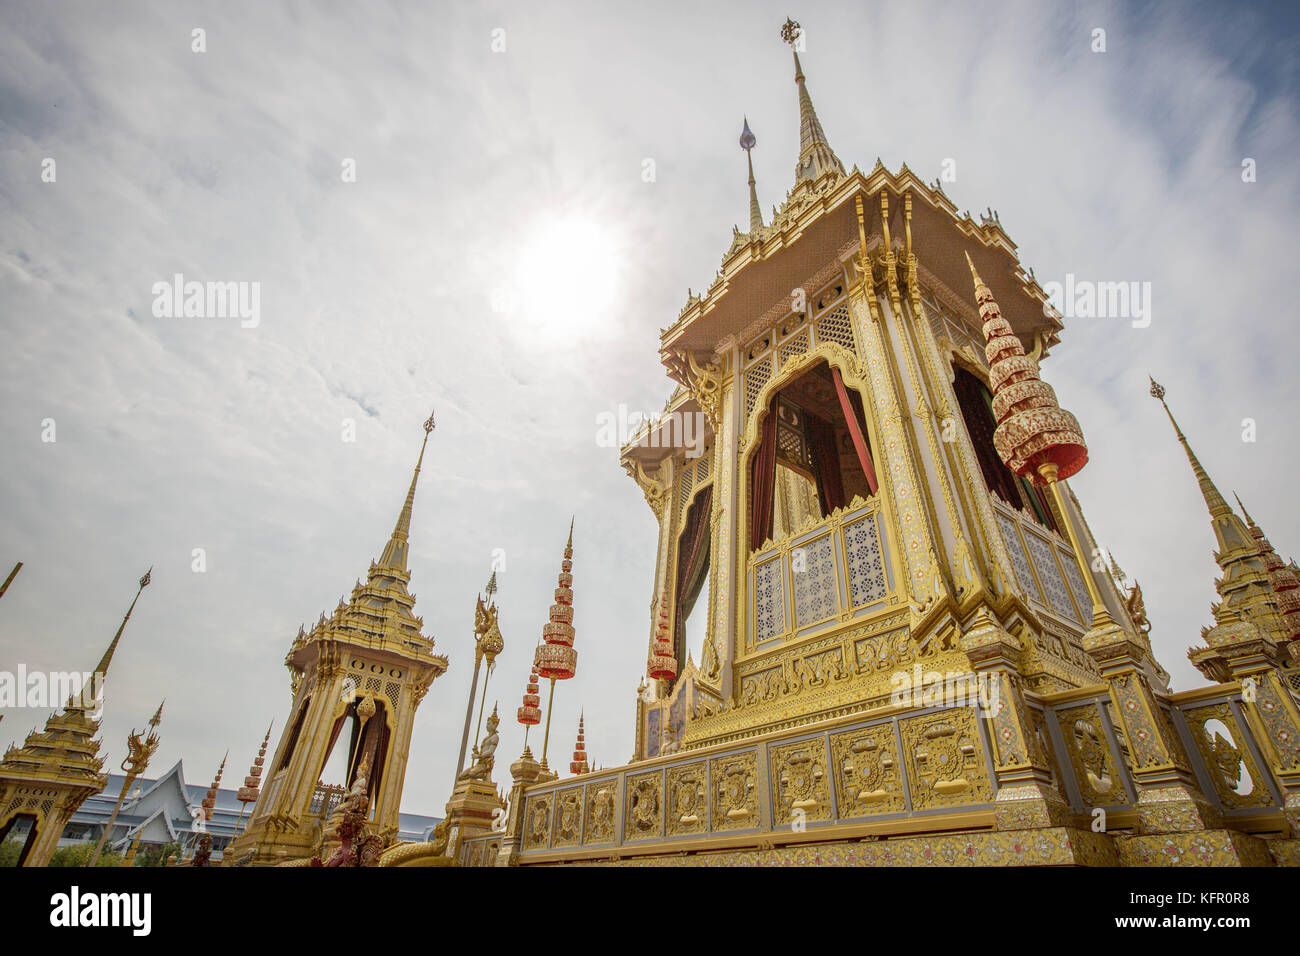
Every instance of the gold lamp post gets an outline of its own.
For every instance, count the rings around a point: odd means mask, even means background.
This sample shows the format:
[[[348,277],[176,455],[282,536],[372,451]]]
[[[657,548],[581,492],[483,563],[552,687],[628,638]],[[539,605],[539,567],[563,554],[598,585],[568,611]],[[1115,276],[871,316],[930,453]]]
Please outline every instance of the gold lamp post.
[[[121,765],[121,769],[127,774],[111,815],[98,842],[88,865],[92,868],[96,866],[109,835],[118,816],[121,807],[136,777],[145,771],[151,757],[161,742],[155,728],[160,724],[163,701],[148,722],[148,735],[132,730],[128,737],[128,755]]]

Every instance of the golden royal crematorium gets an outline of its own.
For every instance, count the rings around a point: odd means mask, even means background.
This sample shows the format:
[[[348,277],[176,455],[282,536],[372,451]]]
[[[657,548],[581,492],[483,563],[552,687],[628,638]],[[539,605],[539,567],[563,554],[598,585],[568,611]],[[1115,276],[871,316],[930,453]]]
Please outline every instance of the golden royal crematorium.
[[[545,721],[539,761],[528,746],[497,785],[498,710],[483,720],[493,660],[504,650],[491,583],[476,605],[474,677],[447,814],[428,842],[399,842],[397,816],[416,707],[447,665],[415,614],[407,552],[419,464],[387,547],[346,602],[294,638],[287,657],[294,703],[268,766],[245,780],[252,811],[221,865],[444,866],[587,864],[1096,865],[1294,865],[1300,861],[1300,602],[1295,563],[1284,564],[1256,523],[1227,504],[1169,413],[1205,501],[1221,570],[1212,622],[1189,655],[1211,685],[1171,694],[1166,670],[1154,657],[1140,588],[1103,559],[1067,480],[1088,462],[1085,435],[1039,372],[1064,327],[993,212],[976,222],[908,169],[847,170],[830,145],[805,84],[798,24],[786,22],[801,118],[794,187],[765,222],[750,163],[748,230],[735,231],[712,286],[689,300],[660,338],[660,359],[676,386],[663,412],[622,447],[621,460],[659,522],[655,578],[647,613],[647,676],[635,697],[635,758],[625,767],[591,769],[580,724],[568,778],[547,767],[555,682],[580,678],[575,641],[572,525],[532,674],[514,718],[530,728]],[[75,708],[0,763],[0,825],[45,797],[66,816],[100,782],[93,725]],[[70,719],[85,758],[74,781],[54,751]],[[322,787],[320,772],[336,748],[347,747],[347,787]],[[686,655],[687,620],[707,622],[700,661]],[[739,144],[748,153],[757,143],[746,121]]]
[[[646,675],[635,705],[635,760],[626,766],[557,779],[527,753],[514,765],[505,829],[469,835],[449,850],[461,864],[972,864],[1293,865],[1300,861],[1300,589],[1259,528],[1227,505],[1174,422],[1206,504],[1222,570],[1213,622],[1189,656],[1213,685],[1175,694],[1152,651],[1140,588],[1119,589],[1065,480],[1087,462],[1084,435],[1038,372],[1063,327],[996,217],[962,217],[941,189],[902,169],[845,170],[814,110],[799,60],[799,25],[786,22],[802,123],[794,186],[769,223],[763,220],[750,164],[748,231],[735,233],[715,279],[660,335],[660,358],[676,386],[663,415],[624,446],[620,457],[660,523]],[[685,620],[702,601],[708,631],[699,663],[685,655]],[[702,418],[705,441],[683,441]],[[756,145],[746,122],[740,146]]]

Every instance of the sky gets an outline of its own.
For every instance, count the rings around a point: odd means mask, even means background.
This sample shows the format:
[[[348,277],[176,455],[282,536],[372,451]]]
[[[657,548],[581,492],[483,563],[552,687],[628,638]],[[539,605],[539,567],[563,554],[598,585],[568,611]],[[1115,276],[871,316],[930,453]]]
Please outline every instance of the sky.
[[[125,736],[167,698],[153,773],[183,758],[188,782],[205,783],[229,750],[226,784],[237,787],[270,722],[277,737],[291,704],[283,658],[299,626],[332,609],[384,547],[403,500],[430,409],[437,415],[415,502],[409,561],[417,612],[451,664],[417,711],[402,809],[439,815],[450,791],[470,682],[474,601],[496,561],[504,647],[486,693],[505,713],[495,779],[505,787],[524,734],[514,719],[573,516],[577,676],[556,689],[550,763],[566,766],[581,711],[593,761],[615,767],[632,756],[636,686],[645,666],[657,525],[639,490],[598,437],[602,414],[659,410],[673,387],[657,360],[658,333],[712,276],[748,210],[741,116],[758,136],[753,163],[765,215],[793,185],[799,119],[791,59],[778,31],[788,13],[805,26],[807,83],[830,143],[847,166],[908,165],[929,181],[955,168],[944,188],[961,210],[993,207],[1039,281],[1149,281],[1152,321],[1070,318],[1042,373],[1083,426],[1092,461],[1071,483],[1100,542],[1143,587],[1156,651],[1179,690],[1204,683],[1185,656],[1211,618],[1214,537],[1193,476],[1146,379],[1154,374],[1200,458],[1226,496],[1236,490],[1284,558],[1300,551],[1294,488],[1297,332],[1292,301],[1300,206],[1296,14],[1249,5],[1021,4],[386,4],[0,3],[0,571],[25,563],[0,605],[0,670],[90,670],[114,632],[144,570],[154,568],[110,670],[102,736],[109,770],[125,756]],[[188,281],[258,284],[257,315],[168,316],[154,287],[179,273]],[[0,741],[21,740],[49,711],[7,708]]]

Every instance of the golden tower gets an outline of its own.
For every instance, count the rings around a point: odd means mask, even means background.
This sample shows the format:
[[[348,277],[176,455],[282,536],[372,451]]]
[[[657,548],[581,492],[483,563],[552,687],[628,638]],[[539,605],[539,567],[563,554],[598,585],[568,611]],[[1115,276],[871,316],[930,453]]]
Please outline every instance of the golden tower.
[[[150,583],[151,571],[139,580],[137,593],[109,645],[92,674],[93,683],[70,696],[62,712],[49,716],[43,731],[29,734],[22,747],[9,747],[0,763],[0,842],[21,817],[30,820],[28,836],[19,858],[19,866],[41,867],[47,865],[69,820],[87,798],[101,791],[107,783],[107,775],[101,774],[104,760],[100,753],[98,708],[102,706],[103,683],[116,650],[142,590]]]
[[[621,449],[621,464],[639,484],[659,526],[649,610],[648,677],[637,694],[633,762],[549,781],[527,753],[514,766],[506,833],[464,842],[461,863],[639,862],[653,865],[827,863],[858,865],[1051,864],[1172,865],[1296,863],[1300,815],[1300,677],[1276,644],[1283,631],[1261,549],[1242,523],[1211,502],[1225,570],[1224,606],[1195,661],[1216,685],[1175,694],[1153,652],[1139,589],[1122,595],[1066,481],[1088,460],[1082,430],[1039,373],[1064,327],[993,211],[975,221],[909,169],[844,170],[817,116],[795,51],[801,141],[794,186],[764,225],[750,166],[750,232],[734,232],[715,279],[660,333],[659,356],[676,387],[662,412]],[[1251,607],[1276,645],[1245,639],[1229,664],[1226,637]],[[796,47],[800,27],[788,20],[781,37]],[[746,122],[740,145],[748,155],[756,142]]]
[[[435,421],[432,415],[424,424],[425,435],[409,489],[392,534],[377,562],[372,560],[366,582],[355,586],[349,601],[341,603],[327,619],[324,613],[310,631],[301,628],[286,657],[293,696],[291,715],[283,730],[266,778],[245,830],[223,854],[223,865],[305,862],[320,850],[330,815],[365,765],[369,767],[367,830],[391,843],[398,833],[398,812],[415,711],[434,679],[446,671],[448,659],[433,652],[434,640],[421,633],[422,619],[413,614],[415,598],[409,591],[408,542],[413,504],[424,452]],[[335,748],[346,747],[346,783],[342,788],[322,785],[319,778]]]

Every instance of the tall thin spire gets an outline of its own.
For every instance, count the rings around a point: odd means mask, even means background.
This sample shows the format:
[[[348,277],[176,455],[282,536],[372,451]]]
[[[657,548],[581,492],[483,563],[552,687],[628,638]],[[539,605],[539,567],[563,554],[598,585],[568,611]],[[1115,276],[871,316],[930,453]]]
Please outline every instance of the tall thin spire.
[[[739,142],[742,149],[747,153],[750,223],[749,229],[750,233],[755,233],[763,227],[763,219],[756,192],[756,182],[753,169],[751,149],[756,145],[756,138],[749,128],[746,115],[743,128]]]
[[[413,504],[424,453],[429,436],[435,426],[434,414],[432,413],[423,425],[425,434],[408,493],[393,532],[378,562],[381,567],[403,571],[407,571],[408,541]]]
[[[1161,402],[1192,467],[1202,494],[1212,517],[1218,519],[1233,515],[1232,511],[1197,458],[1164,399],[1166,389],[1149,376],[1150,386],[1150,394]]]
[[[152,567],[139,579],[137,593],[133,599],[115,635],[100,660],[93,673],[97,675],[101,680],[106,673],[128,622],[140,595],[145,587],[150,583]]]
[[[782,40],[791,46],[794,59],[795,73],[800,109],[800,151],[796,172],[796,180],[813,180],[832,170],[844,176],[845,168],[831,148],[817,116],[807,89],[798,53],[799,41],[802,35],[802,28],[798,23],[788,18],[781,30]]]

